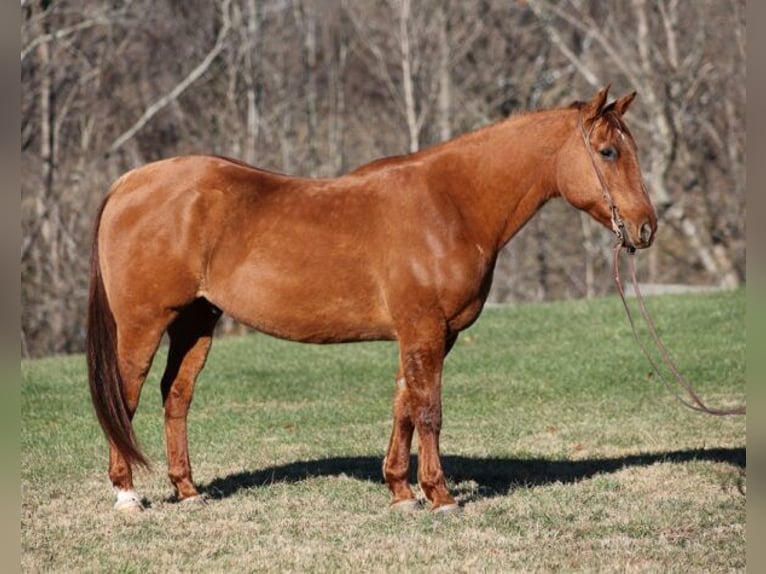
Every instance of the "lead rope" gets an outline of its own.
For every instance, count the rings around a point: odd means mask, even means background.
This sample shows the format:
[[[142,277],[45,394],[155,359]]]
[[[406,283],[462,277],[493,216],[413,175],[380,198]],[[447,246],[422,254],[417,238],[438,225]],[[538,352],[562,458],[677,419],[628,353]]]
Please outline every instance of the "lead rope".
[[[641,349],[654,371],[668,390],[681,404],[693,410],[715,416],[746,415],[746,409],[745,405],[729,409],[721,409],[708,407],[700,398],[686,379],[680,372],[658,335],[653,321],[646,306],[638,285],[635,263],[635,256],[629,252],[628,257],[628,266],[636,298],[650,334],[656,347],[660,352],[666,365],[673,375],[675,380],[683,389],[691,401],[684,399],[679,393],[667,380],[649,353],[639,335],[629,306],[626,298],[619,271],[619,255],[622,250],[622,245],[618,242],[613,251],[613,278],[627,315],[633,334]]]
[[[586,133],[581,114],[578,118],[578,126],[595,173],[611,213],[612,228],[618,239],[613,251],[613,279],[624,306],[634,336],[647,360],[668,391],[682,404],[692,410],[715,416],[746,415],[745,405],[729,409],[720,409],[708,407],[699,397],[678,369],[658,335],[652,319],[645,304],[638,285],[635,263],[635,246],[629,244],[625,246],[628,256],[628,266],[636,298],[652,339],[667,366],[677,382],[687,394],[690,400],[685,400],[681,395],[666,379],[639,336],[631,311],[626,298],[619,271],[619,256],[625,242],[629,240],[624,223],[619,214],[602,173],[597,164],[589,142],[595,121]]]

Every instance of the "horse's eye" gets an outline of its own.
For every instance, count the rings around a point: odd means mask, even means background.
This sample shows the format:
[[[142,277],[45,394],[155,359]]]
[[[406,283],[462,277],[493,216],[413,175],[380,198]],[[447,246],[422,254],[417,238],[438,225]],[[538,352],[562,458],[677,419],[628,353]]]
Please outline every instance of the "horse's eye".
[[[617,157],[617,151],[613,146],[608,146],[601,149],[600,152],[601,156],[605,159],[611,161],[615,160]]]

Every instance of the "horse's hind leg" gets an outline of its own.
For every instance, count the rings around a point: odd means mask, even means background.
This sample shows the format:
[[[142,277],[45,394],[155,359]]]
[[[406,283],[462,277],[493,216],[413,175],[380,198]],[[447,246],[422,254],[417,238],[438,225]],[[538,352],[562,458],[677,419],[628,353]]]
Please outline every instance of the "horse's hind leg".
[[[168,329],[170,344],[167,366],[163,376],[161,386],[164,408],[166,442],[168,465],[168,474],[177,496],[181,500],[196,500],[200,496],[193,482],[188,451],[187,418],[196,379],[204,365],[211,345],[214,328],[221,312],[204,299],[198,299],[182,310]]]
[[[138,407],[141,390],[152,363],[153,358],[166,327],[172,316],[170,313],[164,313],[143,321],[128,321],[117,317],[118,361],[122,382],[122,390],[126,409],[131,421]],[[140,510],[144,509],[139,498],[134,489],[131,465],[114,446],[110,443],[109,476],[117,495],[115,509],[125,511]]]

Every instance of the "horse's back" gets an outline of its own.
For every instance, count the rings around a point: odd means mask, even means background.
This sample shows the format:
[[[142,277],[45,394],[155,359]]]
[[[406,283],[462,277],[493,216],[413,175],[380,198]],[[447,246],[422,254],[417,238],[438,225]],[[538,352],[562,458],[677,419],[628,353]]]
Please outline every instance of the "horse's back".
[[[376,188],[348,178],[322,180],[285,177],[274,190],[247,190],[228,203],[232,213],[226,228],[219,236],[209,258],[204,296],[239,319],[262,331],[291,340],[322,342],[390,338],[394,336],[381,286],[385,280],[383,260],[386,216]]]
[[[288,177],[215,156],[185,156],[148,164],[127,173],[115,183],[102,217],[99,242],[105,267],[104,278],[119,298],[154,300],[166,307],[180,307],[201,296],[238,319],[258,329],[284,338],[315,341],[393,338],[380,287],[380,236],[375,202],[367,191],[341,180],[314,180]]]

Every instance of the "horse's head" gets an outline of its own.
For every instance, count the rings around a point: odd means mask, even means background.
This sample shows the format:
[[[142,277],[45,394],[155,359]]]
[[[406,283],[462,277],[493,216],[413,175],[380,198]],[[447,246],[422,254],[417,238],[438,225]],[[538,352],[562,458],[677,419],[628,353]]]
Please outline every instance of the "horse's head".
[[[573,104],[578,114],[577,125],[560,151],[557,163],[557,182],[560,193],[570,204],[586,212],[603,225],[617,233],[626,247],[645,248],[652,244],[657,225],[657,217],[643,182],[638,161],[636,144],[622,117],[636,96],[634,92],[607,104],[608,86],[600,91],[590,102]]]

